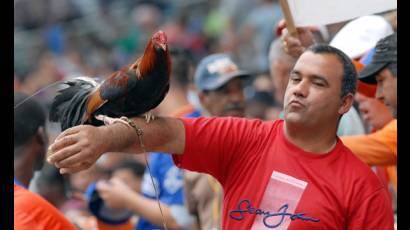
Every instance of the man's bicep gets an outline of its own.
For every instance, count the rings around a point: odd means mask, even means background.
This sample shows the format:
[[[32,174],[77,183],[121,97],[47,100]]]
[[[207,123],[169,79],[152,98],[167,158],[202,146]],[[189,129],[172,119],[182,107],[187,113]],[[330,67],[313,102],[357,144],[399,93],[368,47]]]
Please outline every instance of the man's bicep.
[[[151,138],[159,138],[164,140],[157,140],[160,144],[154,147],[154,151],[163,152],[174,154],[181,154],[184,152],[185,144],[185,128],[183,123],[181,120],[173,118],[162,118],[165,120],[159,124],[158,123],[159,128],[156,134],[154,133]]]

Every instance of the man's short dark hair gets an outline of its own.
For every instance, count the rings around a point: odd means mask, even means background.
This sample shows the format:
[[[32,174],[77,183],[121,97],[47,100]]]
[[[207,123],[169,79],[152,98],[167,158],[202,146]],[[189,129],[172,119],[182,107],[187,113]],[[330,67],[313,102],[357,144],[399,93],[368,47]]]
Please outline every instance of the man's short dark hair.
[[[48,164],[41,170],[37,180],[36,181],[38,187],[43,187],[44,189],[48,189],[48,186],[54,186],[58,188],[63,193],[65,192],[66,188],[66,183],[67,183],[62,174],[59,173],[59,169],[53,166]]]
[[[144,175],[145,169],[145,165],[139,162],[131,160],[125,160],[123,161],[122,161],[117,165],[114,167],[113,172],[117,170],[126,169],[131,170],[136,177],[141,177]]]
[[[390,63],[387,65],[387,69],[390,70],[391,74],[392,72],[393,77],[397,78],[397,62],[393,62],[395,63]]]
[[[39,102],[32,98],[28,99],[26,98],[30,97],[24,93],[16,92],[14,95],[14,106],[18,105],[14,110],[14,147],[19,147],[26,143],[29,139],[35,135],[39,127],[45,127],[46,117],[45,111]]]
[[[357,72],[351,60],[345,53],[338,49],[329,45],[325,44],[316,44],[309,47],[308,50],[316,54],[334,54],[340,61],[342,63],[343,69],[342,83],[341,90],[341,97],[345,96],[349,93],[355,94],[356,90]]]

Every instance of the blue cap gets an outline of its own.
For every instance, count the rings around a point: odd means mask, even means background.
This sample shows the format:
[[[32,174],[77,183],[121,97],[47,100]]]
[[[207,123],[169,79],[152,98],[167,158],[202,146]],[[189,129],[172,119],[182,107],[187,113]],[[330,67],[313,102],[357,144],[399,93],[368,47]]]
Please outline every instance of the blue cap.
[[[239,70],[238,66],[235,64],[230,56],[226,54],[221,53],[219,54],[213,54],[206,57],[199,63],[194,76],[194,81],[197,88],[202,91],[207,90],[215,90],[229,82],[232,79],[238,77],[250,77],[250,73],[246,71]]]
[[[87,206],[90,211],[96,218],[104,223],[111,225],[120,225],[126,223],[132,215],[133,215],[131,211],[123,209],[115,209],[107,207],[104,202],[100,196],[96,187],[96,183],[91,183],[87,188],[85,194]]]

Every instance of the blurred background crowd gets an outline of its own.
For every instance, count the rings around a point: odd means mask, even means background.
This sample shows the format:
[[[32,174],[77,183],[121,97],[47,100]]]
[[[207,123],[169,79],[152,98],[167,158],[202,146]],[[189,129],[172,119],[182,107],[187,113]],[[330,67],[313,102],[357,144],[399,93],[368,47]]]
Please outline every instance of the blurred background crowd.
[[[185,62],[175,59],[174,63],[187,66],[187,73],[180,76],[173,76],[173,80],[186,87],[189,102],[199,107],[192,78],[196,66],[201,59],[210,54],[220,52],[230,53],[240,68],[251,72],[253,77],[246,82],[244,89],[246,101],[246,117],[268,120],[278,119],[282,110],[282,100],[287,81],[286,77],[295,61],[282,52],[279,40],[280,33],[277,24],[283,18],[278,0],[177,0],[171,1],[157,0],[41,0],[14,0],[14,90],[31,95],[44,87],[59,81],[81,76],[89,76],[103,79],[119,68],[132,62],[143,53],[147,41],[154,32],[160,29],[167,34],[169,46],[174,53],[182,52],[187,58]],[[140,192],[145,166],[144,156],[119,153],[107,153],[96,164],[86,171],[70,175],[61,175],[55,167],[46,164],[42,170],[36,173],[29,189],[39,194],[60,210],[71,221],[81,229],[96,229],[95,219],[87,208],[84,196],[87,187],[93,182],[114,176],[121,179],[136,192]],[[316,41],[329,43],[337,36],[349,36],[353,41],[343,37],[334,43],[342,49],[347,45],[360,50],[360,54],[349,55],[353,59],[360,60],[368,50],[361,50],[360,45],[372,42],[372,47],[379,39],[397,30],[396,11],[381,14],[385,22],[375,25],[375,21],[369,21],[343,34],[338,34],[347,22],[318,27],[315,36]],[[360,106],[360,97],[354,105],[363,130],[353,134],[361,134],[370,133],[373,129],[382,127],[394,119],[382,105],[374,112],[386,115],[382,118],[371,118]],[[60,86],[56,86],[40,92],[35,97],[47,108]],[[154,111],[158,115],[170,115],[172,106],[172,100],[166,100]],[[60,131],[58,124],[46,123],[51,144]],[[373,27],[367,31],[369,37],[362,37],[358,28]],[[170,97],[177,97],[177,93],[172,91]],[[137,214],[133,222],[137,222]]]

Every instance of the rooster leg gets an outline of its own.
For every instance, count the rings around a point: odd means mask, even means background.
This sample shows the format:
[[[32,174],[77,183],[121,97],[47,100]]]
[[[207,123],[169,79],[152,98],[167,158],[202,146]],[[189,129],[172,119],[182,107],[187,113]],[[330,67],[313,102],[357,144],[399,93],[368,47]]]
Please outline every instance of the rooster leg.
[[[145,116],[146,123],[149,123],[150,121],[155,119],[155,116],[150,112],[152,111],[150,111],[146,113]]]
[[[126,121],[120,118],[113,118],[103,115],[98,115],[94,117],[99,120],[104,122],[105,125],[108,125],[118,122],[125,124],[125,125],[130,126],[130,124]]]

